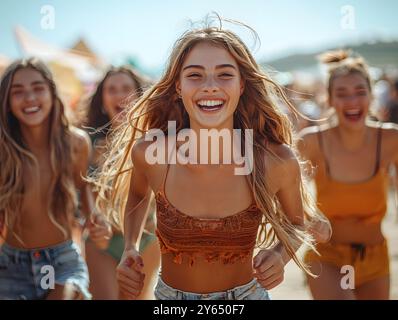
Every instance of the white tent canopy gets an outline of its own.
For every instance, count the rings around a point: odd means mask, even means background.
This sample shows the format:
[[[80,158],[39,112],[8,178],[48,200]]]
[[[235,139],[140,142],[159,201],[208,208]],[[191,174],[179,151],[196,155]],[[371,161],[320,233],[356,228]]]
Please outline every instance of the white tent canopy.
[[[107,66],[101,59],[97,58],[96,59],[73,52],[68,49],[62,49],[36,38],[26,30],[20,26],[15,27],[15,33],[17,41],[22,51],[23,56],[34,56],[39,58],[48,63],[55,62],[60,65],[73,69],[77,78],[84,82],[94,82],[102,75],[102,70]]]

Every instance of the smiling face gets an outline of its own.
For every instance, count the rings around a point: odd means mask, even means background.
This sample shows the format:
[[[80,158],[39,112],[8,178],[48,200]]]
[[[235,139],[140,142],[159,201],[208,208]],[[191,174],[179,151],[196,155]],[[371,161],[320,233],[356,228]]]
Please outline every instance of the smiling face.
[[[104,81],[103,88],[103,100],[104,108],[110,119],[114,119],[116,115],[123,111],[125,107],[122,103],[130,94],[134,93],[137,89],[134,80],[128,75],[124,73],[121,72],[111,75]]]
[[[9,97],[11,113],[18,119],[21,126],[34,127],[41,126],[47,120],[52,108],[53,99],[48,81],[45,80],[41,73],[31,68],[24,68],[15,72],[11,85]]]
[[[202,128],[233,128],[233,114],[237,107],[239,100],[244,88],[243,84],[237,63],[230,53],[224,48],[203,42],[196,45],[189,53],[184,61],[176,87],[177,92],[181,95],[184,106],[189,115],[191,127],[195,126]]]
[[[352,73],[350,74],[336,77],[333,81],[330,101],[330,105],[335,108],[339,121],[340,125],[353,129],[358,128],[362,128],[365,124],[366,117],[368,113],[371,100],[371,94],[369,86],[366,79],[358,73]]]

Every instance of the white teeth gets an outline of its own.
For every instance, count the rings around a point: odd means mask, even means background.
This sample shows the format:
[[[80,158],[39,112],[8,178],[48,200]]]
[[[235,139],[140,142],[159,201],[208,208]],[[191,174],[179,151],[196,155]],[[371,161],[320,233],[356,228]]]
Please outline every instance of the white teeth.
[[[224,102],[221,100],[201,100],[196,103],[200,106],[207,107],[205,106],[209,107],[218,106],[223,104]]]
[[[362,112],[358,109],[354,109],[350,110],[346,110],[345,113],[345,114],[350,115],[358,115]]]
[[[24,108],[23,111],[25,113],[34,113],[40,110],[40,107],[36,106],[32,107]]]

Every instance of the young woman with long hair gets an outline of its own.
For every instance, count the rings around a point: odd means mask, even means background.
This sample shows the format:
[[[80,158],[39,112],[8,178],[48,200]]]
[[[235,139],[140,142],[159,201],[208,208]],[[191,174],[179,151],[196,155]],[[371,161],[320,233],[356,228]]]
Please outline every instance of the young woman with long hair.
[[[103,162],[108,133],[119,125],[125,118],[127,105],[140,97],[144,89],[149,85],[149,81],[135,70],[127,65],[119,67],[111,67],[105,74],[87,103],[83,107],[85,115],[82,126],[88,130],[94,146],[94,155],[91,161],[90,171],[98,170]],[[86,258],[90,276],[90,290],[94,299],[119,299],[119,290],[116,277],[116,268],[122,256],[124,248],[123,234],[115,224],[113,234],[108,247],[104,250],[100,250],[92,241],[87,241],[85,246]],[[153,299],[153,288],[160,262],[160,250],[154,232],[154,209],[152,209],[147,220],[139,250],[145,263],[145,271],[147,275],[143,291],[139,299]]]
[[[107,159],[97,179],[100,189],[97,205],[124,228],[125,248],[117,273],[120,288],[128,298],[135,299],[141,291],[145,275],[142,270],[144,266],[138,251],[141,234],[151,199],[155,195],[157,210],[156,232],[162,249],[161,270],[155,293],[156,299],[270,299],[267,291],[282,282],[284,266],[292,258],[304,269],[307,269],[294,252],[305,242],[311,245],[313,238],[305,228],[321,221],[326,222],[315,209],[302,182],[300,167],[293,150],[291,125],[286,116],[277,107],[276,96],[290,106],[280,87],[262,72],[244,43],[233,33],[220,27],[208,26],[186,32],[174,45],[167,67],[161,79],[142,96],[128,112],[127,121],[114,133]],[[235,174],[237,169],[244,169],[236,161],[228,163],[227,159],[234,151],[223,143],[213,152],[200,136],[201,129],[226,133],[231,138],[235,129],[241,129],[242,136],[236,142],[254,150],[252,160],[249,151],[244,155],[254,166],[245,173]],[[188,149],[190,157],[204,160],[199,163],[174,161],[168,156],[174,153],[183,158]],[[156,156],[167,160],[152,162],[154,136],[161,142]],[[191,138],[183,146],[181,140],[174,142],[181,133]],[[208,161],[217,151],[221,164]],[[262,248],[253,259],[256,242]],[[254,138],[250,144],[250,135]]]
[[[50,71],[43,63],[34,58],[14,61],[5,71],[0,82],[0,168],[0,219],[5,229],[5,241],[0,250],[0,299],[89,299],[87,267],[81,256],[79,246],[72,241],[72,229],[74,225],[74,215],[77,209],[77,193],[80,193],[82,210],[90,223],[89,229],[92,240],[100,247],[106,245],[110,232],[110,227],[102,215],[96,213],[90,187],[83,178],[87,171],[90,154],[90,141],[84,132],[70,125],[65,115],[65,108],[59,96]]]
[[[362,57],[350,55],[348,51],[338,50],[323,54],[320,59],[329,66],[328,93],[328,101],[335,114],[334,119],[325,124],[304,129],[298,144],[301,154],[314,168],[314,178],[317,194],[317,202],[321,211],[328,217],[331,222],[333,233],[330,242],[317,245],[318,256],[311,252],[307,253],[305,259],[314,274],[319,274],[317,278],[308,277],[308,282],[314,299],[389,299],[389,262],[387,242],[382,233],[381,224],[387,208],[388,166],[398,164],[398,127],[393,124],[372,121],[368,118],[372,101],[372,84],[367,65]]]

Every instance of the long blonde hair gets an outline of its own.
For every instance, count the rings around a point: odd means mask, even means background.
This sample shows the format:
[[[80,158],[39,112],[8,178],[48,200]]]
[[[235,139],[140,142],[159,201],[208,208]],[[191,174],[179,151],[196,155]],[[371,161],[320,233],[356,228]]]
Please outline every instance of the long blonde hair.
[[[150,129],[157,128],[167,134],[167,121],[176,121],[177,131],[189,127],[189,118],[183,104],[176,91],[175,84],[187,54],[199,43],[206,42],[226,49],[237,62],[245,87],[234,115],[234,127],[240,129],[253,129],[254,137],[254,168],[249,180],[255,201],[263,216],[258,245],[267,247],[274,243],[277,237],[283,243],[289,254],[302,269],[310,273],[307,267],[296,256],[295,249],[305,242],[313,248],[313,239],[303,228],[293,225],[283,211],[277,199],[270,193],[266,177],[265,154],[276,157],[267,146],[267,142],[286,144],[293,148],[292,129],[290,122],[277,106],[277,99],[280,99],[296,112],[285,95],[282,88],[261,71],[258,65],[246,46],[232,31],[223,30],[220,22],[220,27],[207,26],[200,29],[194,29],[183,34],[175,43],[164,74],[158,82],[148,90],[143,95],[128,112],[128,121],[114,132],[106,162],[97,176],[96,182],[99,189],[97,204],[114,222],[122,226],[130,179],[133,169],[130,154],[135,141]],[[302,182],[301,189],[304,208],[307,216],[313,221],[321,219],[314,203],[307,192],[306,186]],[[268,222],[271,226],[270,230],[265,230]],[[242,136],[242,145],[246,137]]]
[[[66,229],[56,220],[64,213],[71,223],[69,215],[77,208],[76,194],[73,183],[71,133],[69,124],[65,114],[65,108],[57,92],[55,84],[49,69],[42,62],[35,58],[14,61],[5,71],[0,81],[0,100],[1,104],[0,121],[0,163],[1,167],[0,174],[0,213],[5,213],[5,223],[7,230],[11,231],[23,246],[25,244],[19,235],[14,232],[14,228],[20,221],[19,213],[21,212],[23,195],[26,188],[23,177],[23,169],[26,164],[32,165],[38,169],[37,159],[27,146],[22,136],[18,121],[11,111],[9,102],[10,90],[15,73],[19,70],[27,68],[34,70],[40,73],[48,84],[50,89],[53,105],[49,117],[50,122],[49,137],[51,171],[52,175],[49,195],[48,214],[53,224],[67,237]]]

